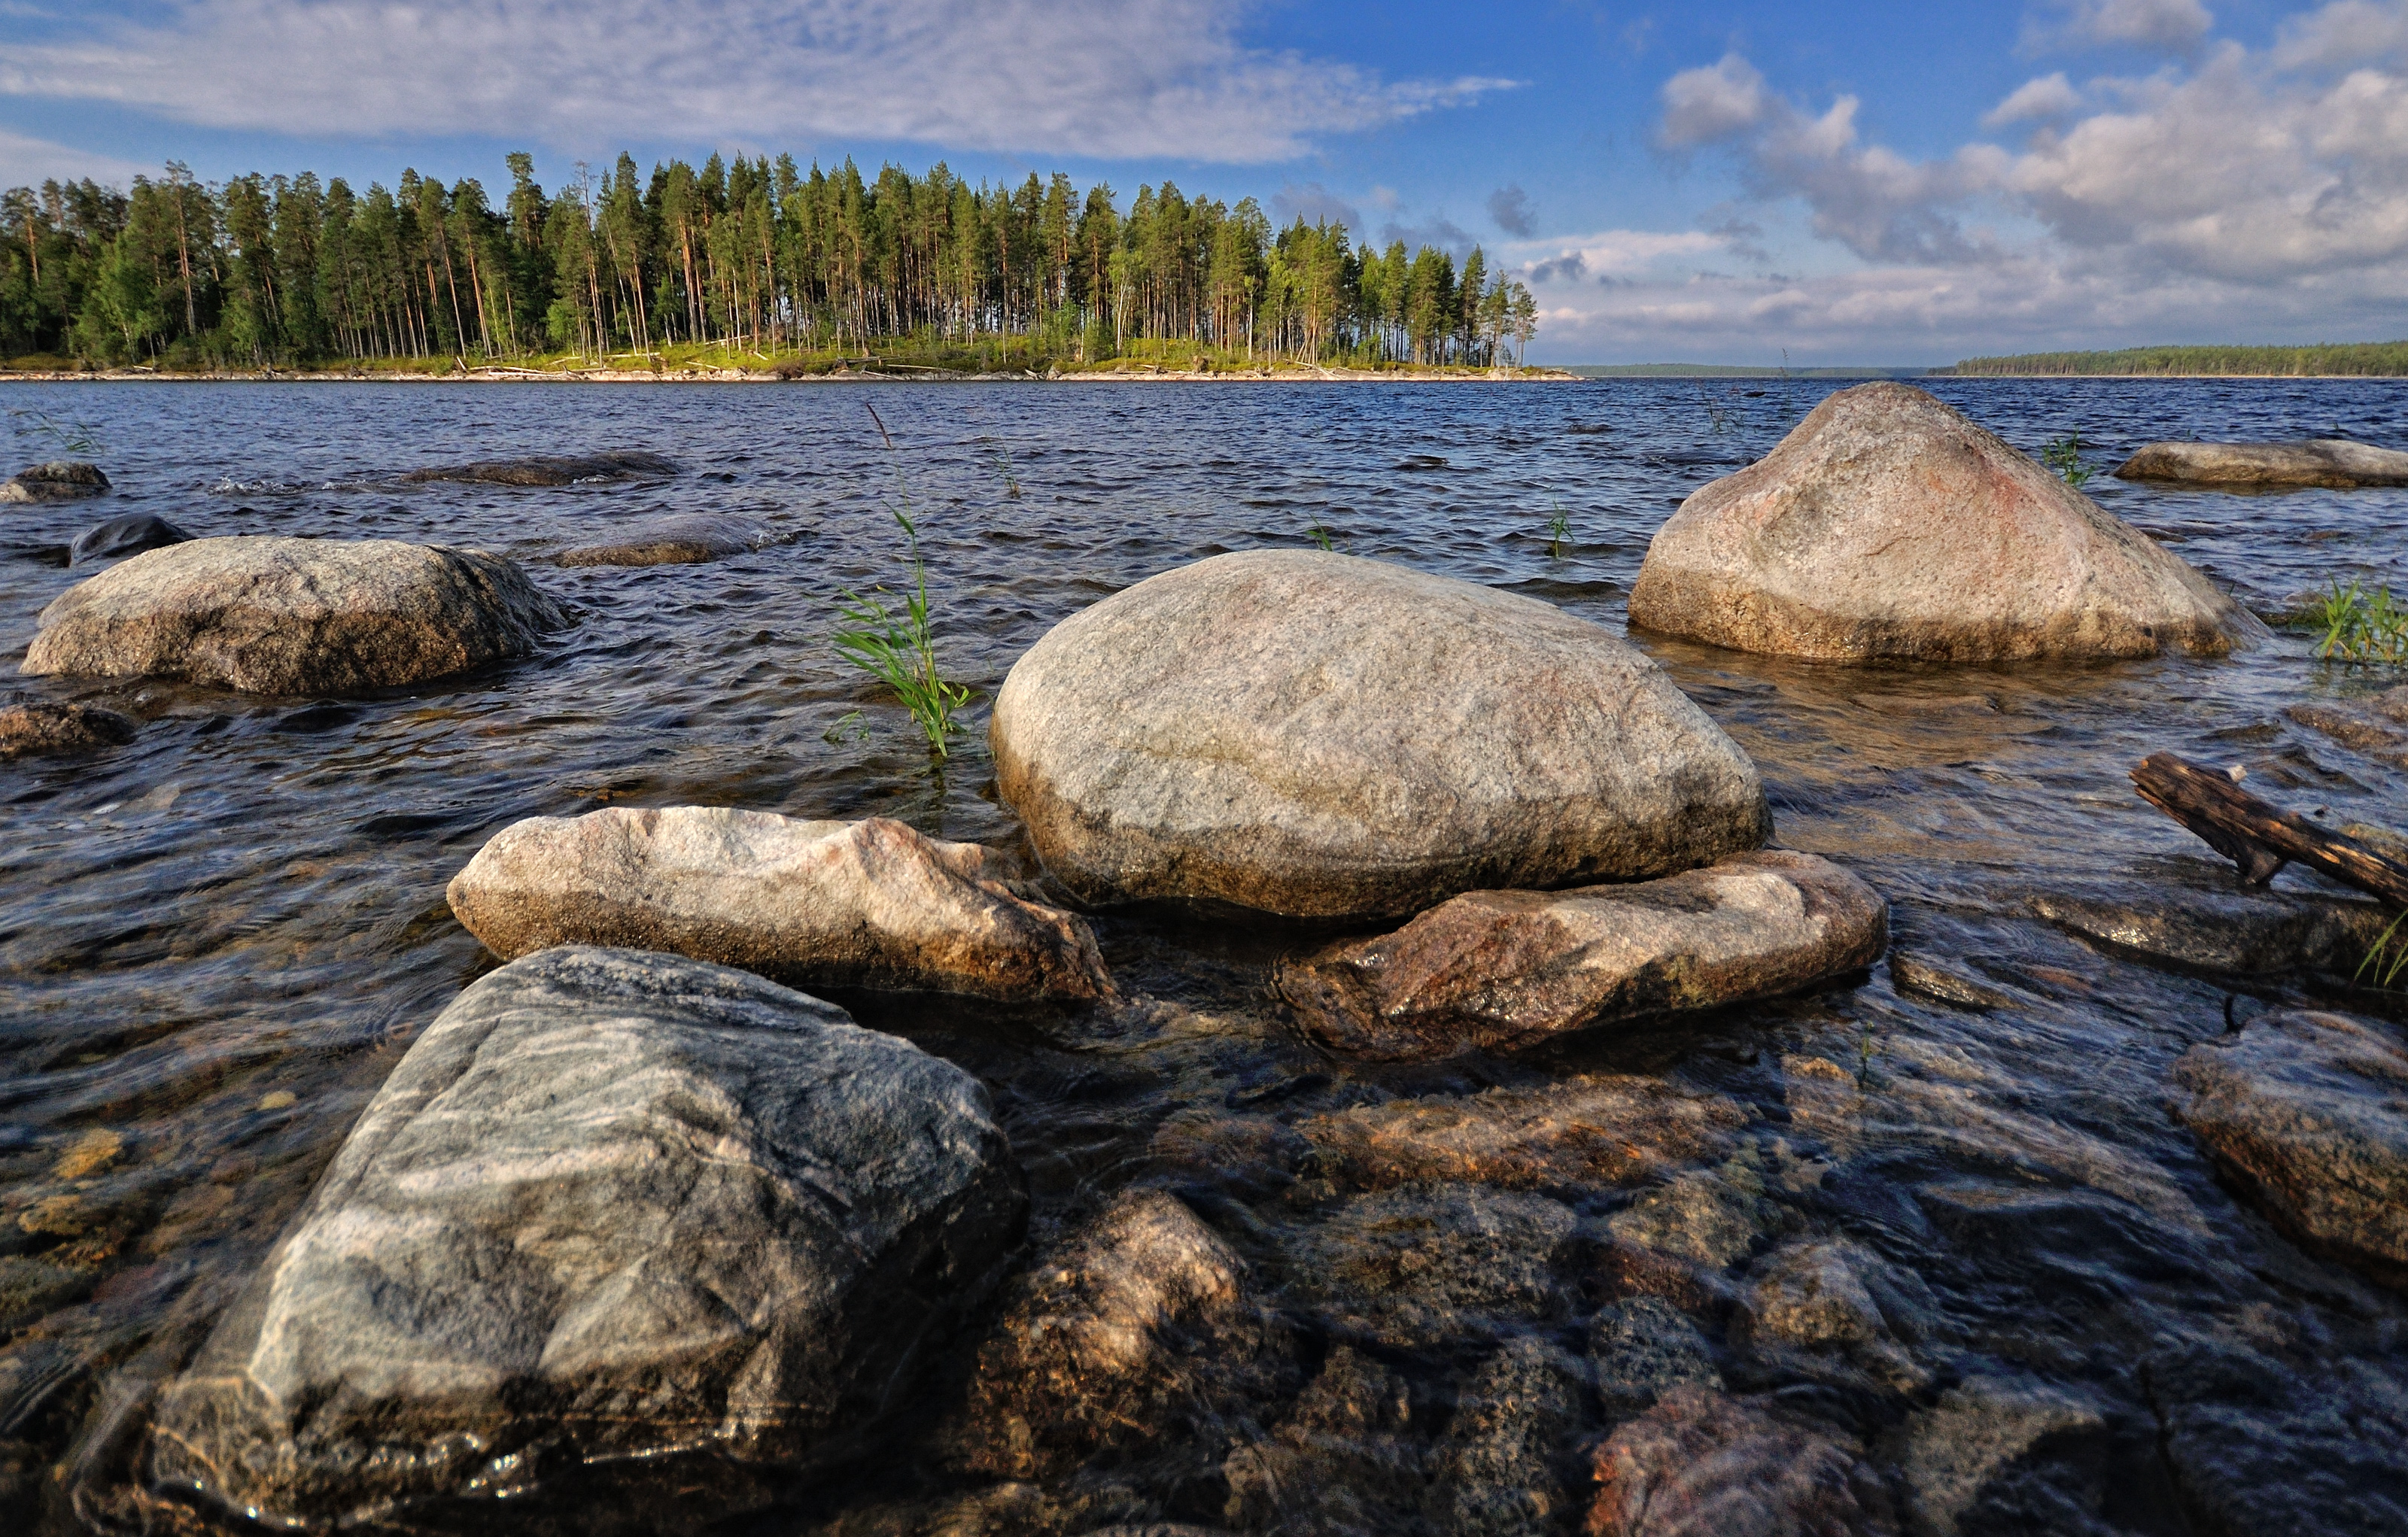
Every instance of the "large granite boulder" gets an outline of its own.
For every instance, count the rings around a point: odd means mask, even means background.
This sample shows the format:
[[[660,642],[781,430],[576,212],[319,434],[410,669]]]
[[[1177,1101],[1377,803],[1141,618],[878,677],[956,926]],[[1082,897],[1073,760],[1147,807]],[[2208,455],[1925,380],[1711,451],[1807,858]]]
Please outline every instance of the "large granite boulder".
[[[1314,1039],[1339,1052],[1381,1060],[1424,1060],[1472,1049],[1512,1050],[1583,1027],[1792,991],[1870,965],[1887,946],[1887,904],[1860,878],[1816,856],[1764,849],[1653,881],[1549,892],[1498,890],[1467,893],[1425,913],[1395,933],[1335,947],[1308,961],[1282,963],[1275,984]]]
[[[22,670],[29,675],[154,676],[269,694],[336,695],[418,683],[530,652],[543,633],[567,624],[566,614],[509,561],[482,552],[382,540],[315,540],[276,536],[239,536],[194,540],[142,553],[70,589],[44,609]]]
[[[2397,1026],[2333,1013],[2289,1010],[2251,1018],[2234,1037],[2192,1047],[2175,1064],[2172,1076],[2188,1097],[2176,1107],[2240,1192],[2305,1247],[2358,1268],[2394,1287],[2408,1287],[2408,1041]]]
[[[131,741],[138,731],[136,721],[119,712],[82,704],[36,701],[0,706],[0,762],[22,757],[79,755]]]
[[[112,489],[107,475],[92,463],[73,461],[55,461],[30,466],[0,484],[0,503],[22,504],[74,499],[101,494]]]
[[[453,914],[494,953],[509,960],[559,944],[595,944],[664,950],[816,985],[950,992],[1002,1000],[1095,1001],[1113,992],[1091,931],[1080,918],[1014,894],[1006,861],[984,847],[933,840],[895,820],[810,821],[753,811],[698,807],[610,808],[574,818],[531,818],[496,833],[448,886]]]
[[[514,962],[473,983],[415,1042],[360,1118],[306,1207],[188,1370],[161,1394],[151,1463],[160,1487],[274,1527],[504,1527],[513,1510],[566,1531],[694,1525],[757,1495],[756,1470],[804,1475],[859,1456],[962,1316],[996,1285],[1020,1241],[1026,1208],[1021,1180],[982,1088],[966,1073],[898,1038],[859,1028],[836,1007],[732,969],[642,952],[566,946]]]
[[[1362,559],[1300,549],[1228,553],[1150,578],[1060,623],[1014,665],[996,699],[991,731],[999,785],[1053,875],[1082,901],[1201,897],[1291,916],[1405,916],[1462,890],[1661,875],[1762,844],[1771,820],[1754,765],[1651,661],[1600,627],[1532,599]]]
[[[2002,441],[1921,390],[1878,381],[1826,398],[1765,460],[1696,491],[1654,537],[1629,600],[1633,625],[1739,650],[1832,660],[1892,657],[1945,662],[2224,654],[2266,633],[2264,626],[2185,563]]]
[[[2303,441],[2226,444],[2167,441],[2144,445],[2114,472],[2118,478],[2232,488],[2344,488],[2408,486],[2408,453],[2336,438]]]
[[[664,456],[645,451],[609,451],[578,456],[530,456],[424,468],[405,473],[398,478],[407,483],[452,482],[494,484],[521,487],[559,487],[580,483],[618,481],[667,477],[676,474],[677,464]]]

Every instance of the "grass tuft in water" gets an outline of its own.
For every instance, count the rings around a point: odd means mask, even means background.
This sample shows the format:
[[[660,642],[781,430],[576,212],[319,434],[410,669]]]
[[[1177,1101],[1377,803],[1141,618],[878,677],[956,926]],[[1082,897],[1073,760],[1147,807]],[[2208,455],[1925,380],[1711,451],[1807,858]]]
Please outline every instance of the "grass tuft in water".
[[[1323,550],[1334,552],[1334,545],[1331,534],[1315,513],[1307,531],[1307,536]]]
[[[2302,622],[2321,633],[2317,653],[2321,660],[2397,667],[2408,666],[2408,607],[2396,601],[2386,585],[2369,592],[2355,579],[2344,589],[2336,577],[2329,593],[2306,605],[2298,616]]]
[[[84,458],[97,457],[104,450],[98,428],[87,422],[59,420],[35,407],[11,408],[11,424],[20,439],[33,443],[35,454],[50,451]]]
[[[2408,936],[2401,933],[2403,923],[2408,923],[2408,910],[2403,910],[2372,945],[2354,975],[2354,980],[2365,981],[2371,972],[2373,977],[2372,986],[2389,990],[2404,972],[2408,972]]]
[[[866,594],[849,589],[840,592],[838,612],[841,627],[834,633],[833,644],[843,660],[880,678],[892,690],[927,739],[933,759],[949,757],[949,738],[962,729],[955,714],[971,701],[970,690],[940,677],[935,651],[924,568],[906,478],[891,437],[872,406],[869,411],[889,453],[895,455],[897,493],[887,508],[905,536],[905,556],[912,578],[899,615],[890,609],[880,594],[891,595],[882,584]]]
[[[2045,445],[2041,453],[2041,463],[2062,478],[2068,486],[2078,491],[2085,485],[2094,472],[2082,462],[2080,439],[2077,429]]]
[[[1568,517],[1558,500],[1555,503],[1553,515],[1548,525],[1549,536],[1549,551],[1551,559],[1561,559],[1570,541],[1570,530]]]

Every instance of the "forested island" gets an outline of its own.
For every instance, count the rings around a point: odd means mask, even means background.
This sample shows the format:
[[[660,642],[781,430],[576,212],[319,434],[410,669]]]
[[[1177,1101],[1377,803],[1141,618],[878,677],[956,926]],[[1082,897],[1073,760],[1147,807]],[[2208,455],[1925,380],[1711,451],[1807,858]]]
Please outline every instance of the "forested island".
[[[842,368],[874,348],[890,363],[980,371],[1088,367],[1133,358],[1202,370],[1285,360],[1321,365],[1487,368],[1515,362],[1536,327],[1532,295],[1473,248],[1461,263],[1436,247],[1358,248],[1343,225],[1299,220],[1277,230],[1255,200],[1188,199],[1168,179],[1123,204],[1108,184],[1079,192],[1066,174],[1008,187],[970,184],[940,163],[918,178],[891,164],[867,180],[853,162],[802,171],[791,156],[656,164],[646,178],[631,156],[547,192],[523,153],[508,156],[509,184],[497,205],[473,178],[452,184],[405,169],[392,190],[305,173],[200,182],[179,162],[121,192],[83,178],[0,194],[0,355],[21,370],[145,366],[176,373],[315,367],[374,372],[567,361],[635,371],[702,363],[805,373]]]
[[[1972,376],[2227,377],[2408,377],[2408,341],[2305,346],[2157,346],[2116,350],[2052,352],[1964,360],[1939,373]]]

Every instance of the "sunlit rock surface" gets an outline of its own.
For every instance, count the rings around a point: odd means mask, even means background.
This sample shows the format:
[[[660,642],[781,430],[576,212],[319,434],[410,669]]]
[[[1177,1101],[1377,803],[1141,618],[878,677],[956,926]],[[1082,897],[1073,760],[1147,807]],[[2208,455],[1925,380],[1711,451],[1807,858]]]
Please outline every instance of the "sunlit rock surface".
[[[0,761],[33,756],[72,756],[131,741],[139,728],[132,719],[103,707],[72,703],[31,702],[0,706]]]
[[[2408,485],[2408,453],[2343,439],[2315,439],[2306,441],[2245,443],[2159,442],[2143,446],[2114,472],[2118,478],[2244,488],[2287,488],[2316,487],[2343,489]]]
[[[0,503],[26,504],[74,499],[102,494],[111,489],[111,483],[106,474],[91,463],[76,461],[53,461],[26,467],[0,484]]]

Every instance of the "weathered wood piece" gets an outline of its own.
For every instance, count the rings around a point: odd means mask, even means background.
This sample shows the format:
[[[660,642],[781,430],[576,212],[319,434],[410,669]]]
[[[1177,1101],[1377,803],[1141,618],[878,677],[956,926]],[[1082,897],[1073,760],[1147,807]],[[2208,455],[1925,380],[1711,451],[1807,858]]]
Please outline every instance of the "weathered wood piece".
[[[2286,863],[2295,861],[2390,902],[2408,907],[2408,866],[2356,837],[2320,826],[2247,792],[2227,776],[2192,763],[2171,752],[2152,753],[2130,772],[2140,794],[2237,863],[2247,885],[2264,885]]]

